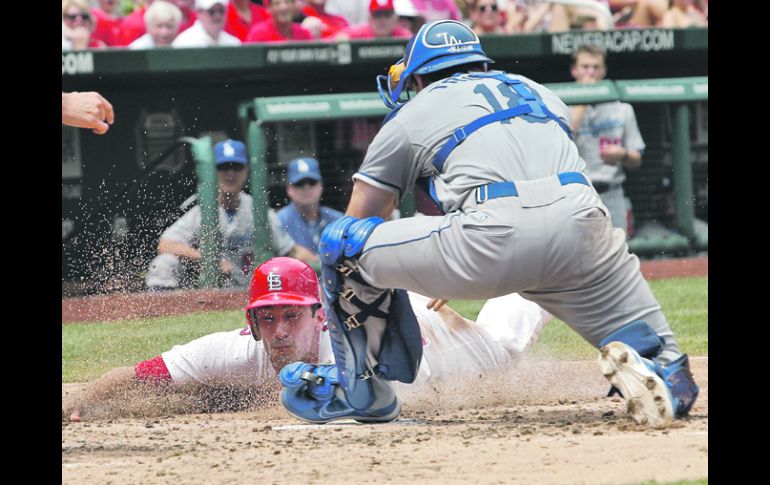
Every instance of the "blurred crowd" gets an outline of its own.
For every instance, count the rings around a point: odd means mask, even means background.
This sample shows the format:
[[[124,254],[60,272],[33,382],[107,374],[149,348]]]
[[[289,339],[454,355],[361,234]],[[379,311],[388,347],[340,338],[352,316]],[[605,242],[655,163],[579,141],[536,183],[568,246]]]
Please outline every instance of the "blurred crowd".
[[[566,32],[572,30],[602,30],[632,28],[683,28],[708,26],[708,0],[314,0],[62,0],[62,50],[75,50],[111,48],[145,49],[164,47],[193,47],[226,46],[255,43],[319,41],[384,38],[408,38],[426,22],[443,19],[459,20],[467,23],[479,35],[505,35]]]

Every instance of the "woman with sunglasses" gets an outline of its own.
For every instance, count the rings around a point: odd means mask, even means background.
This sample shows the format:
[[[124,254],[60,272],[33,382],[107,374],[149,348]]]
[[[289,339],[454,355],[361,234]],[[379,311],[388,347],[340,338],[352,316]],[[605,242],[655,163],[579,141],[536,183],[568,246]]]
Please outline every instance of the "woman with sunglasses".
[[[492,34],[505,34],[506,32],[504,25],[502,13],[497,4],[497,0],[471,0],[469,3],[469,10],[472,28],[475,33],[480,36]]]
[[[62,50],[81,50],[108,47],[103,41],[93,38],[92,33],[94,31],[96,20],[91,13],[90,6],[86,0],[62,0]]]

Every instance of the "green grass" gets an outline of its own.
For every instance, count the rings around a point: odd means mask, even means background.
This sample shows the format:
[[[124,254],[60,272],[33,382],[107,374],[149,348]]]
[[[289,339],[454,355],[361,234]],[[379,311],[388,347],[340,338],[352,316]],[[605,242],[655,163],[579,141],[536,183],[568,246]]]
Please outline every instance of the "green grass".
[[[114,322],[75,323],[62,326],[62,382],[82,382],[95,378],[113,367],[130,366],[142,360],[153,357],[177,344],[185,343],[209,333],[237,328],[245,324],[242,310],[222,312],[196,313],[172,317]],[[708,355],[708,277],[694,277],[650,281],[651,286],[665,313],[683,351],[691,355]],[[550,356],[561,359],[591,359],[597,352],[561,321],[553,321],[546,327],[532,351],[535,355]],[[453,301],[449,305],[468,318],[475,319],[484,301]]]
[[[650,281],[650,285],[664,312],[682,350],[691,355],[708,355],[708,277],[690,277]],[[554,320],[546,327],[532,350],[534,355],[549,356],[561,359],[584,359],[593,358],[597,351],[560,320]],[[455,301],[449,303],[453,308],[468,318],[475,319],[485,301]]]
[[[81,382],[95,378],[113,367],[131,366],[140,361],[155,356],[177,344],[185,343],[201,336],[216,332],[237,328],[245,323],[242,311],[220,311],[216,312],[201,312],[178,316],[137,320],[67,324],[62,326],[62,382]]]

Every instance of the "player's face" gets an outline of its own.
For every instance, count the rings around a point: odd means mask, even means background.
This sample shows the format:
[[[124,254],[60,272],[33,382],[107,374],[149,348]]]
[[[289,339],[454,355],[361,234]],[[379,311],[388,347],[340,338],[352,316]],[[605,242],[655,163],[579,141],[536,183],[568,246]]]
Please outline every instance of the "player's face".
[[[571,71],[573,78],[579,83],[590,83],[595,82],[604,78],[606,73],[606,68],[603,56],[583,52],[578,55]]]
[[[219,187],[222,192],[232,194],[240,192],[245,184],[248,176],[248,170],[245,165],[238,163],[224,163],[216,167]]]
[[[290,184],[287,188],[287,193],[290,199],[297,205],[316,205],[320,203],[320,201],[323,189],[322,184],[318,181],[307,179],[299,181],[297,185]]]
[[[296,361],[315,361],[318,357],[318,343],[320,330],[323,323],[320,313],[316,311],[314,316],[311,306],[280,305],[259,308],[253,313],[271,362],[275,370],[279,371],[283,366]]]

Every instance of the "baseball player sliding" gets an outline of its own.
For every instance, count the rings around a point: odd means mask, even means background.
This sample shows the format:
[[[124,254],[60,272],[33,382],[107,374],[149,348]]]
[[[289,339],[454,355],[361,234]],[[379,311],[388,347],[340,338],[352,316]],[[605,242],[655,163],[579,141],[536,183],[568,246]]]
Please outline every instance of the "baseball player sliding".
[[[388,421],[399,415],[399,401],[389,381],[414,382],[424,357],[420,328],[404,289],[438,299],[482,299],[516,292],[562,320],[601,352],[599,361],[602,372],[627,400],[629,412],[636,421],[657,426],[688,413],[700,392],[691,375],[688,359],[680,350],[667,321],[639,269],[639,259],[629,253],[622,230],[613,230],[608,211],[585,174],[586,167],[572,138],[570,111],[554,93],[527,77],[488,69],[492,60],[486,56],[475,33],[462,23],[444,20],[425,24],[407,44],[405,56],[377,80],[383,101],[391,109],[356,175],[346,216],[326,227],[320,243],[323,287],[335,367],[294,363],[283,370],[282,402],[288,411],[304,420],[321,423],[347,416],[363,421]],[[446,215],[383,221],[414,184],[421,184]],[[338,391],[330,393],[324,385],[339,382]]]
[[[318,280],[313,269],[301,260],[278,256],[256,267],[249,289],[249,303],[246,310],[248,327],[208,335],[183,345],[177,345],[160,355],[130,367],[113,369],[88,385],[69,411],[69,421],[80,421],[92,406],[137,385],[162,385],[166,389],[178,389],[188,386],[216,387],[221,386],[254,387],[275,382],[279,370],[292,362],[303,360],[311,362],[334,362],[328,335],[324,328],[324,311],[321,304]],[[446,305],[436,312],[428,309],[429,299],[410,293],[410,301],[422,331],[425,353],[418,379],[425,380],[471,372],[476,373],[508,363],[532,344],[552,316],[533,303],[513,294],[489,301],[482,309],[476,322],[467,320]]]

